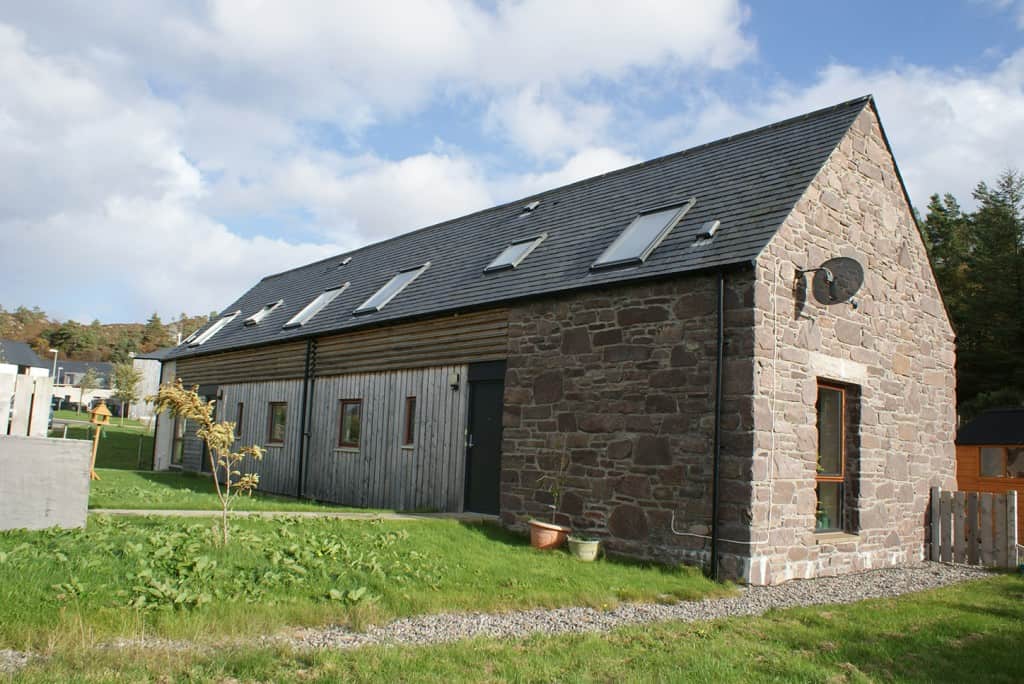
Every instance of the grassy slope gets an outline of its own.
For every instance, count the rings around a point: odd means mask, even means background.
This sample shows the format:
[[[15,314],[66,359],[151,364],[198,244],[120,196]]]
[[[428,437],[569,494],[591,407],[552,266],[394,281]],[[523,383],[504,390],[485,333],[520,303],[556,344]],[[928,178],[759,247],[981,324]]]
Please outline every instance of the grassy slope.
[[[213,489],[212,479],[208,476],[191,473],[136,471],[109,469],[98,469],[101,480],[92,482],[90,496],[90,508],[182,510],[220,510],[220,504]],[[253,496],[244,496],[237,500],[233,510],[246,511],[300,511],[355,510],[337,506],[256,492]]]
[[[847,606],[825,606],[774,612],[759,618],[737,618],[697,624],[667,623],[621,629],[607,635],[575,635],[506,641],[482,640],[419,648],[369,648],[353,652],[333,651],[298,652],[255,648],[218,649],[215,653],[114,651],[72,651],[33,666],[23,674],[25,681],[51,681],[75,678],[87,681],[146,681],[162,677],[192,681],[281,681],[335,682],[420,681],[448,683],[466,681],[689,681],[710,682],[805,681],[838,682],[902,681],[911,682],[1017,682],[1024,667],[1024,578],[1004,576],[891,600],[875,600]]]
[[[530,548],[525,541],[492,526],[458,524],[453,521],[376,522],[297,519],[237,519],[232,526],[233,541],[227,549],[212,548],[211,521],[93,516],[86,531],[0,532],[0,647],[33,648],[90,643],[116,635],[135,636],[142,634],[197,638],[231,634],[268,634],[284,626],[346,622],[357,624],[399,616],[449,610],[497,610],[515,607],[614,603],[622,598],[697,597],[723,591],[691,569],[671,569],[608,561],[584,564],[563,553],[541,553]]]

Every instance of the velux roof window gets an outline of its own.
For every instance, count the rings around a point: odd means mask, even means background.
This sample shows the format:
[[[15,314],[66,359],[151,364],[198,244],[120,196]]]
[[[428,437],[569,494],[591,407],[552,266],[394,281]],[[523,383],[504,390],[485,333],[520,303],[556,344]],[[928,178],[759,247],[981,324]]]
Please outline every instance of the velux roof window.
[[[210,339],[240,314],[240,311],[235,311],[234,313],[223,316],[219,319],[211,326],[200,334],[191,336],[188,342],[188,347],[196,347],[201,345]]]
[[[397,274],[353,312],[359,314],[374,312],[380,310],[411,283],[430,266],[430,261],[419,267],[402,271]]]
[[[243,321],[245,326],[254,326],[269,314],[283,304],[284,299],[266,304],[259,310]]]
[[[625,229],[619,236],[601,255],[592,265],[592,269],[636,263],[643,263],[679,222],[686,213],[695,203],[695,199],[691,199],[683,205],[639,214]]]
[[[329,304],[349,286],[348,281],[340,287],[326,290],[320,294],[284,324],[283,328],[290,328],[302,326],[308,322],[318,313]]]
[[[489,272],[507,269],[515,269],[547,236],[546,232],[538,236],[510,244],[489,264],[485,267],[484,272]]]

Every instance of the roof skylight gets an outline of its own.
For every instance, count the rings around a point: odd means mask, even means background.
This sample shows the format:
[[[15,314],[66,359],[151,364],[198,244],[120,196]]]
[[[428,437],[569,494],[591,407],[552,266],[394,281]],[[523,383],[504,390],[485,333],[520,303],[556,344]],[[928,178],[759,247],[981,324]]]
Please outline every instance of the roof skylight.
[[[200,334],[191,336],[188,342],[188,347],[196,347],[201,345],[210,339],[241,313],[239,310],[233,313],[222,317],[211,326]]]
[[[267,304],[244,321],[244,326],[253,326],[257,324],[270,313],[283,304],[284,300],[282,299]]]
[[[300,311],[284,324],[283,328],[289,328],[298,327],[304,325],[329,304],[349,286],[348,281],[340,287],[326,290],[320,294],[310,302]]]
[[[360,306],[355,310],[354,314],[368,313],[380,310],[411,283],[430,266],[430,261],[419,267],[399,272]]]
[[[546,232],[541,235],[513,243],[509,245],[489,264],[485,267],[484,272],[488,272],[516,268],[547,236]]]
[[[595,269],[634,263],[643,263],[695,203],[695,199],[691,199],[681,206],[658,210],[641,214],[634,219],[619,236],[601,255],[590,268]]]

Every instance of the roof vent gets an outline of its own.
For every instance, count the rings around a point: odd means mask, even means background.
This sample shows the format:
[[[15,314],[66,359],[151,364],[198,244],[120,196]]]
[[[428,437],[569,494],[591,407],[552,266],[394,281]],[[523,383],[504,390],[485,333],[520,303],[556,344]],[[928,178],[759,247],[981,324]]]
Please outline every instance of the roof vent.
[[[531,213],[539,206],[540,202],[539,200],[535,200],[525,205],[522,209],[522,214],[527,214]]]
[[[352,258],[351,256],[347,256],[342,259],[338,265],[339,267],[344,266],[351,262]]]
[[[703,223],[697,234],[695,239],[699,241],[712,239],[717,233],[720,227],[720,220],[713,220]]]

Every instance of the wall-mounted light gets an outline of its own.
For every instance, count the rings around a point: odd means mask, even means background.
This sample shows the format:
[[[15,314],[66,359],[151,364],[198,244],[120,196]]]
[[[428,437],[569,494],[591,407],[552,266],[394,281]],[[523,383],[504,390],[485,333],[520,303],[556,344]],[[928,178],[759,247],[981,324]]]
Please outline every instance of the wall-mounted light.
[[[460,388],[460,376],[458,372],[450,372],[448,378],[448,382],[452,391],[458,391]]]

